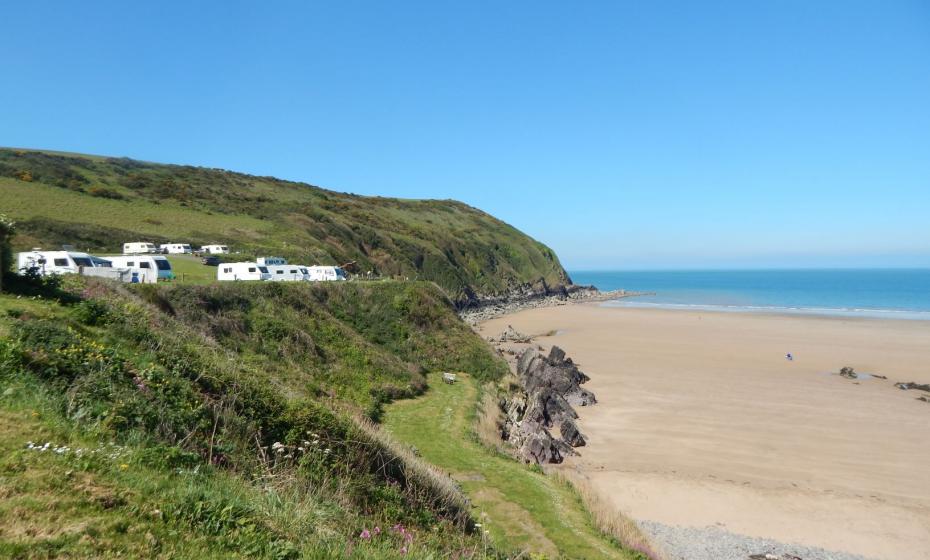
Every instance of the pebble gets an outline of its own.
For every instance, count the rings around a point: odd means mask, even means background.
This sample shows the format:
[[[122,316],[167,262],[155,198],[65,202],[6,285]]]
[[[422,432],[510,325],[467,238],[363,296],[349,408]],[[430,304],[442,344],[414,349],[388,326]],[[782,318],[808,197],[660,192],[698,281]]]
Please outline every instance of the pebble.
[[[732,533],[715,526],[699,527],[673,526],[651,521],[638,521],[637,523],[643,531],[656,545],[667,553],[668,560],[748,560],[752,557],[758,558],[773,557],[779,560],[797,558],[804,560],[875,560],[856,554],[826,550],[821,548],[780,542],[769,539],[753,537]]]

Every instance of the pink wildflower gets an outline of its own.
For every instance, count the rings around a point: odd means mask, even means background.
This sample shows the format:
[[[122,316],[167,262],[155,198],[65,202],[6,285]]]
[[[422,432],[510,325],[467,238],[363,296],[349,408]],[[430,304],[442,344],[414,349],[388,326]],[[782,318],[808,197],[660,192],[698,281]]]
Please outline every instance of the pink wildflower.
[[[378,526],[376,526],[373,531],[374,535],[380,535],[381,531],[380,527]]]
[[[400,549],[400,553],[403,555],[407,554],[408,549],[406,545]]]
[[[365,530],[364,528],[360,534],[360,538],[368,540],[371,538],[371,534],[368,530],[367,527]]]

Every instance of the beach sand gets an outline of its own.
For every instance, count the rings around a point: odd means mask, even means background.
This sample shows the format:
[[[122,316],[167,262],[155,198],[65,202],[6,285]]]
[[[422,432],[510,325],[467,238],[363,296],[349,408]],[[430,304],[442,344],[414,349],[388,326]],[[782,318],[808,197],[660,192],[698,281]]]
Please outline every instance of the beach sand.
[[[894,381],[930,383],[930,322],[610,308],[591,303],[522,311],[484,323],[479,329],[484,336],[498,335],[508,324],[527,334],[557,332],[534,340],[546,348],[557,343],[592,379],[586,386],[596,394],[599,404],[580,409],[580,427],[589,439],[580,456],[567,460],[563,468],[577,469],[616,507],[636,519],[683,527],[713,526],[735,533],[891,560],[930,559],[930,404],[916,399],[929,393],[896,389]],[[859,371],[888,376],[854,381],[830,373],[848,365]],[[785,360],[786,351],[794,354],[794,361]]]

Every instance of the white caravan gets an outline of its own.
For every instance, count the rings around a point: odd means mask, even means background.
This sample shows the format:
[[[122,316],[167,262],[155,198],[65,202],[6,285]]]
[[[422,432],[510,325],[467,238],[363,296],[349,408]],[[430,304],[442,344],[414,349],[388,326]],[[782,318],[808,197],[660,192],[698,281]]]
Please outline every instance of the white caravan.
[[[228,246],[224,245],[206,245],[201,248],[201,252],[208,254],[229,254],[230,252]]]
[[[139,282],[146,283],[152,283],[162,279],[168,280],[174,278],[174,274],[170,263],[166,257],[158,255],[136,255],[132,256],[109,256],[105,258],[111,261],[111,266],[117,268],[124,268],[138,274]]]
[[[123,255],[144,254],[154,254],[159,252],[159,250],[154,244],[145,242],[132,242],[123,244]]]
[[[288,264],[286,259],[281,257],[260,257],[255,261],[260,265],[265,266],[282,265],[286,265]]]
[[[171,243],[169,244],[164,244],[160,245],[160,249],[162,253],[169,254],[192,254],[192,248],[190,244]]]
[[[301,281],[310,279],[306,268],[296,265],[286,265],[270,265],[266,266],[271,276],[270,280],[275,281]]]
[[[311,281],[335,281],[346,280],[347,276],[342,268],[335,266],[311,266],[307,268],[309,279]]]
[[[217,269],[217,280],[222,281],[251,280],[267,280],[272,277],[267,267],[258,264],[254,262],[238,262],[236,263],[221,263]]]
[[[94,268],[95,264],[91,255],[82,252],[66,251],[46,251],[36,248],[31,251],[17,253],[18,269],[22,274],[33,270],[41,276],[56,274],[79,274],[83,268]]]

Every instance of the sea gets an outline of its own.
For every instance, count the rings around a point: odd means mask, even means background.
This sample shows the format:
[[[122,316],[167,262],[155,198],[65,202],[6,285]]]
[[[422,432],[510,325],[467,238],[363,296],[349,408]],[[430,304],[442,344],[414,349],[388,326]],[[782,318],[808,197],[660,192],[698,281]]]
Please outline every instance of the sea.
[[[763,312],[783,314],[802,314],[847,317],[866,317],[917,320],[930,320],[930,269],[800,269],[796,270],[702,270],[660,271],[577,271],[569,273],[574,283],[595,286],[602,290],[622,289],[650,294],[605,302],[605,306],[736,312]]]

